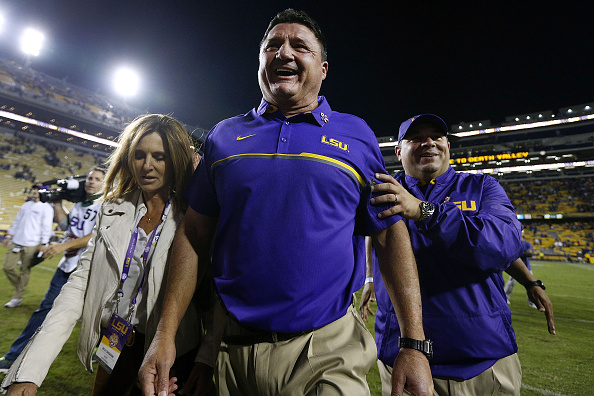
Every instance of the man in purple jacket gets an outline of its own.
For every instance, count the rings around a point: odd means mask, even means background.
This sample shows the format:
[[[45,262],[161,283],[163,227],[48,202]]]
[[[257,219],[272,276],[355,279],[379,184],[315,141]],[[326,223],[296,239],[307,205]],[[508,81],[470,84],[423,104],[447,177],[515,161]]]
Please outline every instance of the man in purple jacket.
[[[406,219],[419,272],[425,333],[428,339],[433,340],[433,356],[430,363],[436,394],[443,395],[520,394],[521,370],[514,331],[511,325],[511,313],[506,302],[501,274],[521,253],[521,226],[516,217],[514,209],[504,190],[495,179],[489,176],[455,172],[449,163],[450,157],[447,124],[434,114],[423,114],[411,118],[400,125],[396,153],[405,170],[393,178],[387,175],[375,176],[386,183],[374,185],[374,192],[382,192],[386,194],[372,199],[372,203],[393,202],[393,207],[381,213],[380,217],[398,214]],[[389,375],[391,366],[401,347],[406,347],[408,340],[400,337],[400,330],[380,273],[375,267],[373,273],[378,307],[376,323],[376,340],[384,395],[390,395]]]

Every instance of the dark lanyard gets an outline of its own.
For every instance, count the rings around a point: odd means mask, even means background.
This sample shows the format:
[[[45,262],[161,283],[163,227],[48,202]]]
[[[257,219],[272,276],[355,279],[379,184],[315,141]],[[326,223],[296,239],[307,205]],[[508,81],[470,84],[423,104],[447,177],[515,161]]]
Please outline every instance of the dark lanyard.
[[[142,265],[143,269],[140,283],[131,300],[130,308],[128,318],[129,322],[134,311],[137,300],[137,297],[141,290],[145,278],[147,261],[152,247],[152,243],[154,239],[158,241],[162,228],[164,222],[167,216],[171,200],[171,195],[166,204],[161,217],[161,221],[156,225],[155,229],[151,232],[142,256]],[[120,286],[117,292],[116,315],[118,309],[120,298],[124,295],[123,286],[128,276],[136,245],[139,232],[138,222],[132,234],[125,258],[123,268],[120,285]]]

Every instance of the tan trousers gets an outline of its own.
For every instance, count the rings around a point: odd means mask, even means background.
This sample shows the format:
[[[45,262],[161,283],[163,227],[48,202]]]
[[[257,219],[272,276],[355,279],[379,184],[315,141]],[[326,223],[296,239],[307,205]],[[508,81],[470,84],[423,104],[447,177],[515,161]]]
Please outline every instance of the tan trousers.
[[[35,254],[39,251],[40,245],[27,247],[24,246],[20,247],[20,251],[18,253],[13,251],[18,246],[11,242],[8,246],[4,266],[4,270],[7,277],[15,289],[12,299],[22,299],[30,278],[30,272],[31,262]],[[19,259],[21,263],[20,271],[17,271],[17,266]]]
[[[376,349],[373,337],[368,331],[355,308],[351,304],[346,315],[332,323],[306,334],[288,340],[271,343],[265,342],[246,346],[221,344],[216,377],[219,395],[256,396],[311,396],[315,395],[328,396],[340,395],[357,396],[371,395],[366,380],[366,375],[376,359]],[[242,329],[235,320],[230,319],[225,334],[230,335],[242,334]]]
[[[473,378],[463,381],[458,380],[433,378],[434,388],[434,396],[450,396],[487,395],[512,395],[519,396],[522,379],[522,374],[520,362],[517,353],[499,360],[491,367]],[[382,361],[378,360],[378,365],[382,386],[382,396],[390,396],[391,390],[391,381],[392,367],[387,366]],[[410,395],[406,390],[403,394]]]

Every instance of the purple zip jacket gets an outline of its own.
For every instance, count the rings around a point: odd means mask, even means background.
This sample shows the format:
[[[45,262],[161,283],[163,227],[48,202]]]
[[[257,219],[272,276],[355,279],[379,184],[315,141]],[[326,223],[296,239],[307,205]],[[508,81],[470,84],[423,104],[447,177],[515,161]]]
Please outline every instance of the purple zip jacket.
[[[461,379],[469,379],[489,368],[499,359],[517,352],[515,334],[511,325],[511,313],[506,302],[501,274],[521,253],[521,227],[509,198],[496,179],[490,176],[456,172],[451,168],[427,185],[424,193],[418,180],[400,173],[394,177],[417,198],[434,203],[436,210],[430,218],[422,222],[406,220],[418,268],[423,308],[423,322],[426,337],[434,342],[434,357],[430,361],[432,376]],[[400,332],[394,311],[380,274],[378,266],[374,265],[375,286],[378,308],[375,329],[379,359],[391,367],[399,349],[397,343]]]

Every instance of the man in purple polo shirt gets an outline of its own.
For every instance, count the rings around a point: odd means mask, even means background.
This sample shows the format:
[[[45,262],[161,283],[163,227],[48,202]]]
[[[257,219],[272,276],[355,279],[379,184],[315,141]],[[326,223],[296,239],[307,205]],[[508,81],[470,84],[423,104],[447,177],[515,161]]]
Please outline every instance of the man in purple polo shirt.
[[[424,327],[427,337],[435,343],[434,356],[430,361],[436,395],[453,395],[520,394],[521,370],[514,331],[511,325],[511,313],[506,302],[501,274],[521,253],[521,228],[512,205],[504,190],[492,176],[455,172],[449,163],[450,157],[447,124],[434,114],[421,114],[405,121],[400,126],[396,153],[405,170],[393,178],[387,175],[378,176],[384,183],[375,185],[373,190],[384,194],[370,200],[376,203],[394,203],[382,216],[399,215],[405,217],[418,267],[422,298]],[[374,267],[373,276],[378,307],[376,322],[376,338],[383,395],[390,395],[391,389],[389,378],[391,367],[401,345],[401,331],[380,273]],[[527,280],[526,287],[538,289],[543,282]],[[523,279],[527,277],[515,271]],[[545,294],[542,301],[548,300]]]
[[[157,333],[140,372],[145,394],[162,394],[168,387],[168,371],[175,354],[173,336],[205,266],[212,258],[212,272],[220,299],[228,314],[218,361],[217,373],[220,394],[369,395],[365,376],[375,360],[375,343],[353,306],[352,295],[364,282],[364,235],[372,235],[379,258],[379,264],[390,291],[404,336],[424,342],[416,268],[406,227],[400,217],[378,218],[381,209],[370,204],[372,179],[376,173],[385,172],[382,157],[374,134],[364,121],[354,116],[333,111],[324,97],[318,95],[328,70],[325,40],[317,23],[304,13],[290,9],[279,13],[271,22],[260,45],[259,82],[263,97],[260,105],[246,114],[222,121],[209,133],[204,146],[204,155],[187,193],[190,205],[174,243],[164,307]],[[431,394],[431,380],[427,358],[413,346],[402,350],[393,366],[394,394],[401,394],[404,387],[418,395]]]

